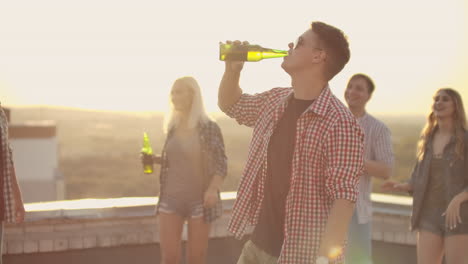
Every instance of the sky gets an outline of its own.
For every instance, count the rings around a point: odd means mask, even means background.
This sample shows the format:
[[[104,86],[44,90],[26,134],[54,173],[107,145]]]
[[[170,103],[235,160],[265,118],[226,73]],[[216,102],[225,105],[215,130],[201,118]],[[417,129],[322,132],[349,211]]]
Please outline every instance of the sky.
[[[460,92],[464,100],[468,99],[468,4],[462,0],[435,1],[431,0],[404,0],[382,1],[369,0],[341,1],[293,1],[281,2],[258,0],[217,1],[213,0],[183,1],[115,0],[83,0],[79,1],[61,0],[0,0],[0,100],[4,105],[17,106],[42,105],[63,106],[99,110],[126,111],[165,111],[168,107],[168,96],[172,83],[176,78],[188,75],[194,76],[200,83],[208,112],[217,112],[217,90],[225,66],[218,59],[218,42],[230,39],[246,40],[269,48],[284,49],[310,26],[310,22],[318,20],[331,24],[343,30],[349,38],[352,58],[343,71],[330,82],[332,90],[341,100],[348,79],[353,73],[361,72],[370,75],[376,83],[376,91],[367,108],[370,113],[400,115],[428,114],[434,91],[441,87],[452,87]],[[282,59],[270,59],[245,65],[241,78],[241,88],[247,93],[258,93],[274,87],[289,87],[291,78],[280,68]]]

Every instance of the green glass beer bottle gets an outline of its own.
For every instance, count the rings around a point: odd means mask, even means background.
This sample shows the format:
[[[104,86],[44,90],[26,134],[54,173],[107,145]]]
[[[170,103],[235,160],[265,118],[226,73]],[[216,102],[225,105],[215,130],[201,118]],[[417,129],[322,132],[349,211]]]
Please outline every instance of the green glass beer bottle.
[[[261,47],[260,45],[236,45],[230,44],[220,43],[220,48],[219,59],[222,61],[247,61],[254,62],[259,61],[263,59],[284,57],[288,55],[288,51],[283,50],[279,50]]]
[[[149,138],[146,132],[144,132],[143,137],[143,148],[142,146],[141,152],[143,155],[143,162],[144,172],[145,174],[149,174],[153,173],[153,151],[150,143]]]

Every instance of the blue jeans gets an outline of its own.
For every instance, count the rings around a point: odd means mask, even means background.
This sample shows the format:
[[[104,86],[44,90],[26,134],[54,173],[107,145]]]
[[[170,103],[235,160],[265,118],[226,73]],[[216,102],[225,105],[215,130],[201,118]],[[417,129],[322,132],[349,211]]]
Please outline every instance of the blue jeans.
[[[355,209],[349,228],[347,247],[345,257],[346,264],[372,264],[371,230],[371,223],[359,224],[357,214]]]

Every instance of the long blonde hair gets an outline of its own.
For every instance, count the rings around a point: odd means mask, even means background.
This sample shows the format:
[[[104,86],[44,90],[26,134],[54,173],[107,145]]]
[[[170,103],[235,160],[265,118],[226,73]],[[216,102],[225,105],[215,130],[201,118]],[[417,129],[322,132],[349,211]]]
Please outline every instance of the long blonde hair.
[[[186,76],[176,79],[172,86],[171,90],[177,85],[181,85],[188,88],[192,91],[192,102],[188,120],[188,128],[195,128],[200,122],[205,123],[212,119],[207,115],[204,105],[199,84],[192,76]],[[170,102],[170,108],[168,112],[165,116],[164,123],[164,132],[167,133],[173,128],[177,126],[180,121],[180,113],[174,109],[174,106],[171,99]]]
[[[458,159],[463,160],[465,156],[464,150],[465,144],[464,140],[464,136],[466,129],[466,117],[463,104],[462,99],[459,93],[453,89],[449,88],[441,88],[436,91],[435,96],[442,91],[448,94],[454,103],[455,109],[453,117],[454,121],[455,135],[455,158]],[[438,128],[437,120],[435,116],[433,107],[431,107],[431,112],[427,118],[427,122],[425,126],[422,131],[418,145],[417,156],[419,160],[423,159],[427,146],[428,141],[434,134],[434,133]]]

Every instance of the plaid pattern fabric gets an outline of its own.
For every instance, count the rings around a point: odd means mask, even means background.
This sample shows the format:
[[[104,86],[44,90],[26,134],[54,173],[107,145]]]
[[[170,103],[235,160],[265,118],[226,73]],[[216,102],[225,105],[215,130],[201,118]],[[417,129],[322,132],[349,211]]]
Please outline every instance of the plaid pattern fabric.
[[[391,137],[391,133],[385,124],[378,120],[374,117],[366,113],[365,115],[357,119],[365,134],[364,151],[365,159],[382,162],[389,166],[393,166],[394,158]],[[370,197],[372,190],[372,175],[365,173],[360,177],[359,190],[359,194],[356,205],[356,210],[359,224],[364,224],[370,222],[372,219],[372,203]]]
[[[209,121],[206,123],[201,123],[198,125],[198,129],[203,160],[203,167],[205,172],[205,176],[204,188],[207,188],[213,176],[218,175],[225,178],[227,174],[227,158],[225,154],[224,141],[219,127],[214,121]],[[168,133],[162,152],[162,161],[160,175],[160,197],[164,196],[169,167],[165,149],[168,139],[173,136],[174,131],[172,128]],[[223,213],[222,206],[222,202],[218,191],[218,202],[213,208],[204,208],[204,220],[209,223],[220,217]]]
[[[332,94],[332,93],[327,86],[321,94],[298,119],[295,146],[292,161],[291,184],[286,203],[286,215],[284,231],[285,237],[278,264],[314,264],[319,247],[321,237],[327,222],[328,216],[334,200],[341,199],[356,201],[358,181],[363,169],[363,133],[358,123],[345,106]],[[276,88],[263,93],[254,95],[243,94],[238,102],[227,111],[227,115],[234,118],[241,124],[254,128],[247,161],[240,184],[228,229],[238,238],[242,237],[246,228],[257,224],[264,193],[264,185],[267,168],[267,150],[270,137],[273,133],[276,124],[287,106],[287,99],[294,94],[292,88]],[[336,258],[335,263],[341,263],[343,256]]]
[[[16,203],[23,203],[20,201],[16,201],[14,191],[13,185],[16,178],[14,166],[12,156],[12,152],[9,144],[8,125],[7,119],[6,115],[0,105],[0,126],[1,158],[0,162],[1,166],[0,172],[1,188],[1,216],[3,221],[10,223],[15,223],[17,219],[16,218]]]

